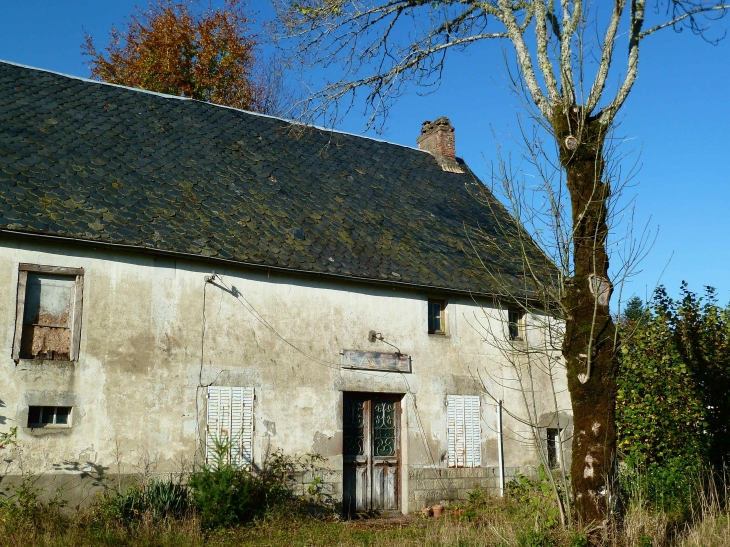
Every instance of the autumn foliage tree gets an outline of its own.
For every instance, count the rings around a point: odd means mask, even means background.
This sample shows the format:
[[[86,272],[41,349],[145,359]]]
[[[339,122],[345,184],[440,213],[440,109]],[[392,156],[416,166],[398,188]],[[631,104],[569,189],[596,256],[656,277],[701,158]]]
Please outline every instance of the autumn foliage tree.
[[[284,83],[274,67],[257,63],[256,53],[260,43],[258,37],[250,31],[252,22],[247,15],[242,0],[226,0],[224,8],[199,10],[191,3],[184,2],[162,1],[131,15],[125,29],[121,31],[112,26],[110,44],[102,50],[97,49],[92,36],[88,33],[82,46],[83,53],[91,58],[88,63],[92,78],[116,84],[200,100],[237,108],[281,115],[286,98],[280,88]]]

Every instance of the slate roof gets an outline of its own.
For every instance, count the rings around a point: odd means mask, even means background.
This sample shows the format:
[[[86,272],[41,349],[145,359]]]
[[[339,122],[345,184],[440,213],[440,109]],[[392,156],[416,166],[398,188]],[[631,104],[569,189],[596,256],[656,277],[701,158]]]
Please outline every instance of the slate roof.
[[[493,207],[484,207],[471,194],[484,188],[467,168],[465,174],[445,173],[431,154],[411,148],[347,134],[299,126],[283,120],[196,101],[150,93],[0,62],[0,230],[51,235],[222,259],[247,264],[469,292],[502,293],[505,289],[490,286],[466,234],[478,226],[490,233],[490,248],[479,247],[482,260],[490,272],[502,271],[519,286],[520,263],[503,260],[512,254],[498,225],[516,230],[513,220],[488,192],[484,194]]]

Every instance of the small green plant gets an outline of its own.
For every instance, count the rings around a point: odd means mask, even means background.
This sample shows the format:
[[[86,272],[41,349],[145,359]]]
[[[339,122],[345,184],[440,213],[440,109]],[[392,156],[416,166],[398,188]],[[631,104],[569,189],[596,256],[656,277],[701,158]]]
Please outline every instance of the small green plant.
[[[147,485],[145,489],[145,501],[154,518],[160,518],[173,517],[178,518],[186,514],[189,510],[191,506],[189,491],[187,486],[171,480],[166,481],[160,480],[152,480]]]
[[[97,515],[103,518],[117,519],[129,523],[145,514],[149,514],[153,520],[157,521],[167,518],[181,518],[188,514],[192,508],[191,496],[188,487],[179,481],[171,477],[167,479],[153,479],[141,484],[133,484],[126,490],[103,495],[97,502],[95,507]]]
[[[122,493],[116,493],[106,501],[108,515],[117,517],[125,522],[129,522],[148,512],[155,521],[170,517],[179,518],[187,514],[191,507],[190,495],[187,486],[171,479],[165,480],[153,479],[143,484],[134,484]]]
[[[517,471],[516,477],[507,484],[506,493],[525,507],[529,512],[539,516],[543,528],[552,529],[560,524],[560,511],[557,506],[552,486],[542,465],[537,470],[537,478],[533,479],[526,477]]]
[[[1,450],[17,443],[17,426],[13,426],[15,427],[11,427],[9,431],[0,433],[0,450]]]
[[[0,500],[0,509],[1,521],[5,523],[6,529],[20,529],[24,527],[35,528],[44,521],[49,520],[45,517],[50,515],[54,520],[59,518],[59,510],[66,505],[61,496],[61,490],[57,490],[52,499],[43,502],[44,489],[36,486],[37,477],[29,473],[23,479],[21,483],[15,490],[11,496]]]
[[[577,533],[572,539],[572,544],[571,542],[572,547],[588,547],[589,544],[587,536],[583,533]]]
[[[650,509],[666,513],[672,521],[682,522],[691,516],[698,501],[698,492],[706,490],[714,474],[700,463],[691,457],[678,456],[659,463],[651,463],[647,465],[633,465],[629,463],[622,465],[619,475],[620,484],[624,497],[644,505]]]
[[[519,534],[518,533],[517,542],[519,547],[553,547],[554,543],[547,533],[541,530],[530,530]]]

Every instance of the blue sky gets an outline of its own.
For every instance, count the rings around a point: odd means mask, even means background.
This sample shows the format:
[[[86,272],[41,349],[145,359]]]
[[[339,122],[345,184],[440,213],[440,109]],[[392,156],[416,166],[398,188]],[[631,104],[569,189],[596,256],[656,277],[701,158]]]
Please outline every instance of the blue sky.
[[[721,303],[730,302],[730,100],[730,38],[713,47],[688,33],[677,34],[669,30],[654,36],[644,44],[638,80],[624,109],[619,133],[629,139],[623,150],[641,149],[641,170],[630,193],[637,195],[636,216],[639,225],[649,222],[653,230],[659,229],[657,242],[626,290],[644,298],[659,281],[667,286],[671,295],[676,295],[681,281],[685,280],[698,292],[705,284],[718,288]],[[499,142],[507,143],[522,106],[507,90],[499,47],[486,46],[449,57],[440,90],[424,97],[413,91],[400,99],[390,112],[381,139],[414,146],[422,122],[445,114],[456,128],[457,152],[480,175],[485,176],[487,163],[496,160],[495,133]],[[146,5],[147,1],[121,0],[22,0],[0,0],[0,59],[83,77],[90,75],[79,48],[86,31],[94,35],[99,46],[107,43],[110,26],[121,23],[137,4]],[[365,123],[358,106],[337,129],[362,134]],[[260,20],[272,14],[267,1],[251,0],[251,6],[259,11]],[[721,30],[730,27],[730,16],[717,24]]]

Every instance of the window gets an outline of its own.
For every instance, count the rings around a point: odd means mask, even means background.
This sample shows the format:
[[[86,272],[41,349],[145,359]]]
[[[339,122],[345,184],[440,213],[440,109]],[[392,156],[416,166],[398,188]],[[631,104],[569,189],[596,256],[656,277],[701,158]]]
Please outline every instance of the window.
[[[80,340],[81,316],[83,285],[83,269],[25,264],[20,264],[19,268],[15,334],[13,346],[13,359],[77,360]]]
[[[548,464],[551,469],[555,469],[561,466],[561,429],[555,428],[547,428],[547,452]]]
[[[253,461],[253,418],[254,388],[233,387],[225,386],[208,386],[207,392],[206,445],[206,464],[216,464],[221,457],[224,462],[239,466],[249,467]]]
[[[53,426],[70,426],[70,422],[72,407],[40,406],[30,406],[28,413],[28,421],[27,426],[33,428]]]
[[[445,334],[445,309],[446,303],[442,300],[434,300],[428,299],[428,334]]]
[[[516,341],[524,341],[524,313],[517,310],[508,310],[508,330],[509,340]]]
[[[480,412],[480,396],[460,395],[447,395],[447,437],[448,449],[447,454],[449,467],[479,467],[481,463]]]

